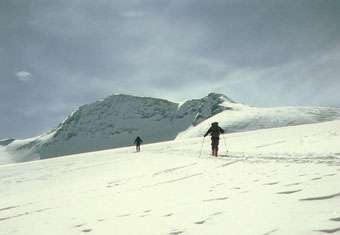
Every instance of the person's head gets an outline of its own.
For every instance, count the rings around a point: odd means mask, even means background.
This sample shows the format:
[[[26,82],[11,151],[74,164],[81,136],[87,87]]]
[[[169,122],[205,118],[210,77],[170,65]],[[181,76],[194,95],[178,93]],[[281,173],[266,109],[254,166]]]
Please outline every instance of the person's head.
[[[213,126],[218,125],[218,122],[213,122],[211,125]]]

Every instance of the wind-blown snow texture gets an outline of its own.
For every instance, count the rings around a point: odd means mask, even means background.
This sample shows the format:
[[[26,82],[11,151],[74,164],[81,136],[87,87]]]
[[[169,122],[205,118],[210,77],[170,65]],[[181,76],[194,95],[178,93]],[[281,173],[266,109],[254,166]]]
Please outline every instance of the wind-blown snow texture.
[[[73,113],[55,129],[35,138],[23,140],[5,140],[0,142],[0,164],[5,164],[13,162],[20,162],[99,150],[128,146],[132,145],[136,136],[140,135],[145,143],[151,143],[183,138],[189,138],[202,136],[212,121],[218,121],[227,133],[261,129],[321,122],[340,119],[340,109],[323,107],[293,107],[257,108],[237,103],[225,96],[220,94],[212,93],[201,99],[190,100],[180,104],[160,99],[122,95],[113,95],[95,103],[83,106]]]
[[[85,234],[100,235],[106,234],[129,235],[151,234],[162,235],[186,234],[191,235],[216,235],[235,234],[239,235],[268,234],[290,235],[301,234],[335,234],[340,231],[340,120],[322,123],[227,134],[221,137],[220,153],[224,153],[228,150],[229,157],[221,157],[217,158],[210,156],[210,140],[201,137],[144,145],[139,153],[135,153],[134,147],[129,147],[24,163],[0,166],[0,221],[1,235],[34,235],[38,234],[59,235]],[[198,156],[203,146],[201,158]]]

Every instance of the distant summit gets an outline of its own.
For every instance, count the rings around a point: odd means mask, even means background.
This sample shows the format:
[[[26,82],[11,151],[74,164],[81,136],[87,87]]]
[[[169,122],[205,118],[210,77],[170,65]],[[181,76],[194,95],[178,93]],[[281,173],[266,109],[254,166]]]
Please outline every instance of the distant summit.
[[[140,97],[128,95],[112,95],[93,103],[82,106],[72,113],[54,129],[37,137],[23,140],[8,139],[0,141],[0,164],[50,158],[80,153],[128,146],[132,146],[136,136],[141,136],[145,144],[172,140],[176,138],[189,138],[203,136],[211,122],[218,121],[227,133],[314,123],[340,119],[340,109],[323,107],[289,107],[261,108],[251,107],[234,101],[222,94],[210,93],[209,95],[200,99],[194,99],[179,103],[171,102],[167,100],[148,97]]]
[[[120,94],[118,95],[113,95],[93,103],[82,106],[72,113],[54,129],[36,138],[31,139],[12,146],[9,145],[10,152],[30,152],[39,155],[41,159],[106,149],[128,146],[132,145],[134,138],[138,135],[142,137],[145,143],[151,143],[175,139],[178,133],[183,131],[191,126],[195,126],[205,120],[229,108],[220,104],[227,101],[233,103],[235,102],[221,94],[211,93],[207,96],[200,99],[189,100],[181,104],[162,99],[147,97],[140,97]],[[3,145],[12,143],[14,140],[3,141]]]

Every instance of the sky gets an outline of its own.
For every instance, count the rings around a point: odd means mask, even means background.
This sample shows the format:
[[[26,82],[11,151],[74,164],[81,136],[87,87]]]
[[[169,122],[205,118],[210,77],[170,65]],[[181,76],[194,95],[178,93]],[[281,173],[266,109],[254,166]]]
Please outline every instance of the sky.
[[[291,106],[323,106],[340,107],[340,27],[340,1],[334,0],[250,0],[128,0],[72,0],[51,1],[47,0],[0,0],[0,138],[26,138],[39,135],[55,127],[80,106],[93,102],[113,94],[125,94],[161,98],[179,102],[188,99],[201,98],[212,92],[222,93],[236,101],[258,107]]]

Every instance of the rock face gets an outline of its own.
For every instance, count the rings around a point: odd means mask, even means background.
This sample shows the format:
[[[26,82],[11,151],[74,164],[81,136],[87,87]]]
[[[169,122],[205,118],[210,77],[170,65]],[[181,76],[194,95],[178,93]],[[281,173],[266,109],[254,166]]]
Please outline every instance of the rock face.
[[[182,104],[171,102],[166,100],[146,97],[139,97],[127,95],[113,95],[99,101],[81,107],[76,111],[69,115],[66,120],[59,124],[57,128],[44,135],[47,137],[33,139],[28,143],[21,145],[18,149],[22,150],[35,148],[34,152],[39,154],[41,159],[112,148],[130,146],[134,144],[134,140],[139,134],[145,143],[151,143],[171,140],[175,139],[178,133],[183,131],[191,126],[195,126],[210,117],[229,108],[226,106],[220,106],[221,103],[235,103],[224,95],[212,93],[206,97],[187,101]]]
[[[0,146],[4,146],[8,145],[14,141],[16,140],[12,138],[8,138],[10,139],[5,139],[0,141]]]

